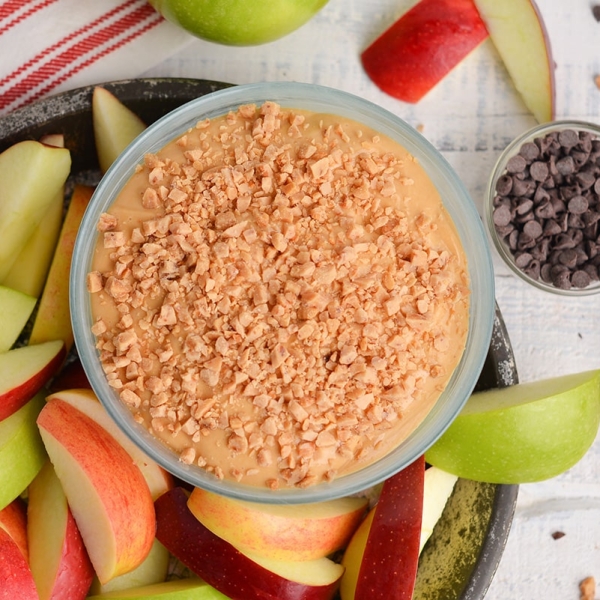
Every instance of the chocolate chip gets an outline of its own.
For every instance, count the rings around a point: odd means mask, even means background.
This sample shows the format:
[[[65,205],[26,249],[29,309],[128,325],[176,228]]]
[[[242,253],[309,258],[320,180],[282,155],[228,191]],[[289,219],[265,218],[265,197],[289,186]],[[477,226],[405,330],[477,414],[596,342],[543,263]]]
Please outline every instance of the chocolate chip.
[[[521,173],[526,169],[527,163],[524,157],[520,155],[515,155],[508,160],[506,167],[508,173]]]
[[[530,166],[529,172],[532,178],[536,181],[542,182],[546,179],[549,173],[549,169],[547,164],[541,161],[534,161]]]
[[[589,206],[588,202],[586,198],[580,195],[578,195],[570,199],[568,203],[568,211],[573,214],[580,215],[584,213],[588,210]]]
[[[540,150],[538,145],[532,142],[526,142],[520,147],[519,153],[527,162],[531,162],[537,159],[540,154]]]
[[[498,207],[494,210],[493,217],[494,224],[497,226],[506,226],[510,223],[512,219],[512,215],[509,207],[503,205]]]
[[[561,146],[563,146],[566,148],[570,148],[576,145],[580,140],[580,138],[577,132],[571,129],[566,129],[558,132],[558,140]]]
[[[512,178],[508,175],[503,175],[497,180],[496,187],[496,191],[499,195],[506,196],[511,192],[512,188]]]
[[[535,239],[539,238],[542,235],[543,231],[542,225],[536,220],[531,220],[524,224],[523,232],[532,238]]]
[[[523,252],[515,255],[515,262],[516,266],[522,269],[528,266],[532,262],[533,258],[531,254],[526,252]]]
[[[571,279],[571,283],[573,287],[579,288],[583,288],[587,287],[591,283],[591,279],[588,273],[584,270],[577,270],[572,274]]]
[[[565,156],[556,162],[556,166],[557,172],[563,175],[567,175],[572,174],[575,170],[575,163],[573,157],[569,156]]]

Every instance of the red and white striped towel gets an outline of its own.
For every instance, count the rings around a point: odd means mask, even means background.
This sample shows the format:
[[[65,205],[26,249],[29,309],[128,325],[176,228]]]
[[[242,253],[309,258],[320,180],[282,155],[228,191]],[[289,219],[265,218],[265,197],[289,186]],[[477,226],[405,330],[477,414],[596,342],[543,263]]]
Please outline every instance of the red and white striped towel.
[[[194,39],[190,35],[163,20],[145,0],[0,0],[0,114],[6,113],[39,98],[84,85],[135,77],[166,58]]]

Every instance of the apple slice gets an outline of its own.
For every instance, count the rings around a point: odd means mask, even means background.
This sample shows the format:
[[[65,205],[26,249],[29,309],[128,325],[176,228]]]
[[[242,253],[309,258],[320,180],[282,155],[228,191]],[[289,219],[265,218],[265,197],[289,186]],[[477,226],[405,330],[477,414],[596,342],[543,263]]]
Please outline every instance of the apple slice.
[[[155,503],[157,519],[157,537],[171,553],[192,571],[228,597],[247,600],[256,600],[275,597],[279,600],[312,600],[331,599],[335,595],[343,569],[340,565],[326,558],[304,561],[275,561],[244,554],[211,532],[196,519],[187,506],[188,496],[182,488],[176,487],[161,496]]]
[[[0,421],[11,415],[42,389],[61,365],[65,356],[65,349],[63,341],[51,341],[46,343],[16,348],[0,354]]]
[[[554,75],[555,65],[552,55],[550,40],[543,18],[534,0],[474,0],[476,6],[495,46],[509,74],[515,87],[520,94],[526,106],[540,123],[553,121],[555,113],[555,80]]]
[[[27,561],[29,560],[29,552],[27,536],[27,506],[22,499],[18,497],[0,511],[0,529],[4,529],[18,546],[21,552]]]
[[[36,303],[36,298],[11,288],[0,285],[0,305],[3,309],[0,313],[0,353],[7,352],[13,345],[18,338],[32,313]]]
[[[50,205],[65,182],[69,174],[71,163],[70,152],[66,149],[49,146],[29,140],[15,144],[0,154],[0,283],[4,280],[17,257],[46,213]]]
[[[345,570],[341,583],[340,591],[342,600],[350,600],[366,598],[370,600],[411,600],[417,572],[423,508],[425,462],[421,456],[413,463],[385,481],[378,501],[349,544],[342,561]]]
[[[63,219],[64,197],[64,186],[62,186],[53,199],[41,222],[36,228],[14,262],[3,283],[7,286],[36,298],[40,296],[46,279],[59,234]],[[64,136],[60,134],[49,134],[40,139],[41,143],[57,147],[64,148]]]
[[[34,322],[29,343],[34,344],[52,340],[63,340],[68,353],[73,343],[73,334],[70,315],[69,292],[69,275],[75,239],[83,216],[93,192],[93,188],[76,184],[61,230]]]
[[[40,470],[47,457],[36,423],[36,419],[45,401],[43,393],[39,393],[16,412],[0,422],[0,509],[4,508],[24,491]]]
[[[424,477],[423,510],[420,540],[419,552],[421,552],[427,541],[431,536],[435,526],[442,514],[447,502],[453,491],[458,478],[457,476],[446,472],[436,467],[432,466],[426,469]]]
[[[111,593],[122,593],[133,588],[147,587],[156,584],[164,582],[167,578],[170,559],[170,555],[168,551],[159,541],[155,539],[149,554],[139,566],[133,570],[129,572],[114,578],[102,585],[96,577],[93,581],[88,595],[101,595]]]
[[[29,546],[29,562],[40,600],[57,600],[61,598],[72,600],[84,600],[90,587],[94,572],[78,529],[67,502],[64,492],[51,464],[48,460],[28,488],[27,531]]]
[[[416,103],[488,37],[488,32],[472,0],[421,0],[362,52],[361,58],[364,69],[373,82],[384,92],[405,102]]]
[[[175,580],[158,584],[131,588],[126,590],[109,592],[97,595],[89,596],[87,600],[127,600],[139,598],[143,598],[153,600],[227,600],[227,597],[205,582],[198,578],[186,578],[188,579]]]
[[[326,556],[344,547],[363,517],[368,503],[367,498],[343,498],[310,504],[282,505],[248,502],[230,498],[196,487],[192,492],[187,505],[196,518],[213,533],[243,552],[280,560],[309,560]]]
[[[106,89],[101,87],[95,87],[92,98],[92,111],[95,142],[101,171],[106,172],[113,162],[125,149],[146,127],[145,123],[110,92]]]
[[[426,453],[426,458],[429,463],[460,477],[492,483],[518,484],[543,480],[556,476],[575,465],[585,454],[594,441],[600,422],[600,370],[590,371],[474,393],[450,427]]]
[[[140,471],[123,448],[97,423],[65,401],[56,398],[47,402],[38,417],[37,421],[44,444],[63,488],[72,512],[99,580],[104,583],[139,566],[149,553],[154,539],[155,516],[150,492]]]
[[[6,530],[0,527],[0,592],[2,598],[24,600],[39,600],[34,581],[26,558],[17,544]]]
[[[86,415],[94,421],[116,440],[123,449],[128,453],[140,470],[146,481],[153,500],[157,498],[163,493],[173,487],[174,483],[173,476],[148,456],[124,434],[107,412],[91,389],[74,389],[72,390],[65,390],[49,395],[46,400],[59,399],[69,404]]]

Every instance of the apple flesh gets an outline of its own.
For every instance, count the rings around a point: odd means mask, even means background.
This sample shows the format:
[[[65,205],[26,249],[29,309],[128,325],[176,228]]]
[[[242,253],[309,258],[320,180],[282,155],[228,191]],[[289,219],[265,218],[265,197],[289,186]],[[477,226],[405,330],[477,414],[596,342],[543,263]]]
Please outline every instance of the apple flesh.
[[[97,595],[89,596],[87,600],[127,600],[139,598],[143,598],[153,600],[227,600],[227,597],[205,582],[197,578],[186,578],[188,579],[175,580],[158,584],[137,587],[115,592],[109,592]]]
[[[489,32],[491,39],[501,58],[515,87],[520,94],[526,106],[533,114],[539,123],[553,121],[555,114],[555,82],[554,73],[555,69],[550,40],[543,18],[534,0],[473,0]]]
[[[36,298],[9,287],[0,286],[0,305],[3,309],[0,313],[0,353],[6,352],[11,348],[18,338],[32,313],[36,303]]]
[[[19,254],[43,218],[52,202],[68,177],[71,165],[70,152],[66,149],[49,146],[36,141],[28,140],[12,145],[0,155],[0,282],[3,282]]]
[[[37,422],[46,449],[61,483],[94,569],[102,584],[139,566],[149,553],[153,543],[155,528],[155,515],[150,492],[140,471],[123,448],[101,427],[86,415],[61,399],[55,398],[48,401],[38,416]]]
[[[446,431],[426,453],[426,458],[429,463],[460,477],[497,484],[518,484],[543,480],[556,476],[575,465],[587,451],[596,437],[600,420],[600,370],[585,372],[479,392],[472,395],[459,415]]]
[[[150,0],[150,4],[169,21],[179,26],[199,38],[227,45],[244,46],[263,44],[280,38],[292,32],[308,21],[326,4],[328,0],[264,0],[260,2],[245,0]]]
[[[36,419],[45,402],[43,393],[39,393],[13,414],[0,422],[0,510],[6,506],[23,493],[42,467],[47,457],[36,423]]]
[[[145,123],[108,90],[101,87],[95,87],[92,96],[92,113],[95,144],[100,167],[102,172],[106,172],[113,162],[125,149],[146,127]]]
[[[385,481],[377,503],[352,539],[344,555],[342,563],[345,569],[340,588],[342,600],[350,600],[366,598],[370,600],[411,600],[413,593],[418,564],[423,508],[425,459],[421,457]]]
[[[472,0],[421,0],[364,50],[361,55],[362,65],[370,79],[384,92],[404,102],[415,103],[419,101],[453,69],[488,37],[488,31]]]
[[[343,570],[341,566],[326,558],[307,561],[276,561],[264,559],[255,556],[251,558],[211,532],[196,519],[187,506],[188,496],[182,488],[176,487],[161,496],[155,503],[157,519],[157,537],[171,553],[193,572],[228,597],[240,600],[261,600],[265,598],[276,598],[280,600],[328,600],[334,597]]]
[[[424,477],[423,510],[419,550],[420,553],[433,532],[435,526],[441,517],[447,502],[453,491],[458,478],[457,476],[446,472],[436,467],[432,466],[426,469]]]
[[[345,546],[364,515],[368,502],[367,498],[343,498],[311,504],[280,505],[249,502],[233,499],[196,487],[192,492],[188,502],[188,507],[197,519],[212,532],[243,552],[280,560],[309,560],[329,555]]]
[[[94,572],[78,529],[67,502],[64,492],[51,464],[48,460],[28,488],[27,531],[29,546],[29,562],[40,600],[57,600],[61,598],[72,600],[84,600],[90,587]]]
[[[61,365],[65,356],[64,342],[57,340],[35,345],[16,348],[0,354],[0,421],[11,415],[42,389]]]
[[[47,400],[59,399],[67,403],[84,414],[95,422],[114,438],[117,442],[130,456],[135,464],[140,470],[147,484],[153,500],[174,486],[173,476],[149,457],[132,442],[122,431],[110,416],[91,389],[73,389],[60,391],[48,396]]]
[[[69,306],[69,277],[75,239],[83,216],[93,192],[93,188],[81,185],[76,185],[73,192],[56,247],[48,275],[39,304],[30,337],[29,343],[34,344],[52,340],[63,340],[67,353],[73,345],[73,334]]]

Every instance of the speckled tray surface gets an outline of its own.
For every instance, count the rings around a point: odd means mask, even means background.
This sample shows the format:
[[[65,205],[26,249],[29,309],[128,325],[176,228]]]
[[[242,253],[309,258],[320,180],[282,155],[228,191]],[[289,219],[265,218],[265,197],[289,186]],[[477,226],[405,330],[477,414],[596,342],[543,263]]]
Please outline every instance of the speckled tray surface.
[[[459,480],[440,521],[421,556],[414,600],[480,600],[484,597],[499,563],[511,525],[519,486],[495,485]],[[38,139],[46,133],[64,133],[66,147],[71,150],[73,162],[71,181],[94,185],[100,178],[94,143],[91,111],[92,85],[42,100],[0,118],[0,152],[14,143],[26,139]],[[230,85],[226,83],[192,79],[161,78],[129,80],[102,84],[148,124],[186,102]],[[500,311],[496,308],[495,322],[488,354],[476,390],[513,385],[518,379],[512,348]]]

